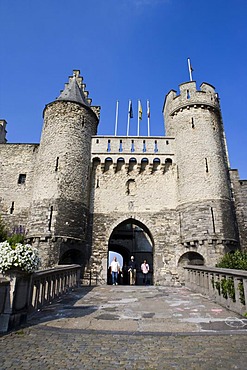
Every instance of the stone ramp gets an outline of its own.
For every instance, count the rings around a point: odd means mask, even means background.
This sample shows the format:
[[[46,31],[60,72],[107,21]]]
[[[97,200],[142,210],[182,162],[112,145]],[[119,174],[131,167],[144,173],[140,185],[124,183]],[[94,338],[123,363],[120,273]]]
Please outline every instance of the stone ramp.
[[[195,293],[184,287],[128,286],[111,286],[99,286],[91,288],[83,287],[74,290],[55,303],[48,306],[33,315],[28,321],[28,325],[41,325],[55,328],[93,330],[121,332],[147,333],[190,333],[224,331],[231,332],[237,330],[247,332],[247,320],[214,303],[200,294]]]
[[[247,322],[242,318],[185,288],[126,286],[100,286],[95,288],[83,287],[74,290],[62,298],[29,317],[27,325],[21,329],[0,337],[0,369],[36,370],[107,369],[143,369],[210,370],[221,369],[228,370],[232,369],[247,370]]]

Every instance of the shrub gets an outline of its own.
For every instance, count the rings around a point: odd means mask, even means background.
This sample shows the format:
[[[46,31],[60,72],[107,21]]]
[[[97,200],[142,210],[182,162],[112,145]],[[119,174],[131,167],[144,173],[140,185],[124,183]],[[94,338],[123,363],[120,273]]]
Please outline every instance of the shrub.
[[[238,250],[233,253],[229,253],[225,254],[221,260],[216,266],[216,267],[233,269],[246,270],[247,270],[247,252],[243,252],[243,251]]]

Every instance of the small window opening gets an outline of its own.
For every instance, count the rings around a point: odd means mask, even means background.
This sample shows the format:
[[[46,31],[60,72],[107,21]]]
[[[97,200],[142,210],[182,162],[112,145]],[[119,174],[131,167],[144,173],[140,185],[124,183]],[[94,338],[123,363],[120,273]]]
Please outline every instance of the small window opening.
[[[194,125],[194,120],[192,116],[191,120],[191,124],[192,128],[196,127]]]
[[[53,206],[51,206],[50,209],[50,214],[49,219],[48,230],[51,231],[52,218],[53,214]]]
[[[99,139],[96,139],[96,144],[99,144]]]
[[[190,92],[191,91],[187,90],[187,99],[190,99]]]
[[[154,145],[155,143],[154,150],[155,153],[158,152],[158,147],[157,140],[155,140]]]
[[[134,144],[134,140],[131,140],[131,152],[134,152],[135,150]]]
[[[170,168],[172,165],[172,159],[170,158],[166,158],[165,163],[164,172],[167,172]]]
[[[112,151],[111,150],[111,140],[108,140],[107,151],[108,152]]]
[[[205,164],[206,172],[208,173],[209,172],[208,167],[208,162],[206,157],[205,159]]]
[[[18,183],[19,184],[25,184],[26,180],[26,174],[19,174]]]
[[[129,179],[126,183],[126,191],[127,195],[135,195],[136,187],[135,180],[133,179]]]
[[[13,214],[14,210],[14,202],[12,202],[10,210],[10,214]]]
[[[99,178],[97,178],[96,183],[96,188],[99,188]]]
[[[211,208],[211,214],[212,220],[213,232],[215,233],[216,232],[215,229],[215,222],[214,211],[212,207]]]
[[[169,145],[169,141],[167,139],[166,141],[166,145]]]
[[[59,157],[56,158],[55,172],[59,171],[58,170],[59,161]]]
[[[143,152],[146,152],[146,142],[147,141],[143,140]]]
[[[123,151],[122,140],[120,140],[119,148],[119,152],[122,152]]]

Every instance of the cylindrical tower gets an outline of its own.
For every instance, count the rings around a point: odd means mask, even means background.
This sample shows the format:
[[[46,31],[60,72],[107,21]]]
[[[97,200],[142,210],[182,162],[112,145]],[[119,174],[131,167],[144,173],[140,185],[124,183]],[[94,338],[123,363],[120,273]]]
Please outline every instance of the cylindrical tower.
[[[33,197],[29,216],[28,237],[34,241],[41,251],[44,267],[63,262],[63,256],[67,251],[67,261],[76,262],[73,258],[69,261],[71,249],[77,250],[77,257],[80,253],[85,254],[83,245],[86,238],[89,207],[89,179],[91,147],[91,136],[96,134],[99,117],[99,107],[90,107],[91,101],[87,96],[84,85],[78,71],[74,71],[74,75],[69,80],[60,96],[53,102],[47,105],[44,110],[44,121],[36,169],[34,175],[34,184]]]
[[[238,242],[231,196],[231,187],[229,177],[229,167],[227,151],[218,95],[215,91],[214,87],[206,83],[201,84],[199,92],[196,88],[196,83],[192,81],[180,85],[180,92],[178,96],[175,91],[170,91],[166,98],[164,108],[164,116],[167,135],[175,137],[176,152],[178,195],[178,205],[177,209],[179,213],[181,243],[185,243],[208,241],[230,245],[234,245]]]

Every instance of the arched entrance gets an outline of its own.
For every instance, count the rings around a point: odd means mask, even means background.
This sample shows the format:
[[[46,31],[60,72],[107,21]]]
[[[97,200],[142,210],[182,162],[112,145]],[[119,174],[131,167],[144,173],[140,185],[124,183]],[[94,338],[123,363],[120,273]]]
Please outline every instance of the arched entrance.
[[[148,283],[151,284],[153,283],[153,245],[154,245],[152,236],[148,228],[141,222],[137,220],[131,218],[124,221],[115,227],[109,239],[108,248],[108,266],[109,268],[112,259],[114,255],[114,253],[118,253],[121,257],[122,263],[121,270],[122,268],[122,276],[119,282],[121,284],[129,284],[128,277],[127,269],[131,256],[134,255],[137,266],[137,285],[142,285],[142,280],[141,265],[145,258],[149,264],[150,270],[148,276]],[[108,284],[112,283],[111,282],[110,275],[110,270],[108,269]]]

